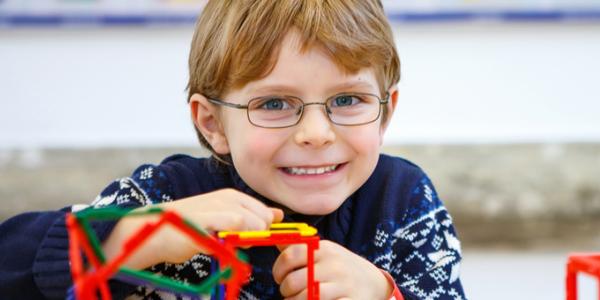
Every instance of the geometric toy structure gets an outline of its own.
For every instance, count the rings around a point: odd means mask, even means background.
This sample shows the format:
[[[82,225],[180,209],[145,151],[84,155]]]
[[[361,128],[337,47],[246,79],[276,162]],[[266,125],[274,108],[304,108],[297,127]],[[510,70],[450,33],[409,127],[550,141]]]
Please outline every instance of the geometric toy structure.
[[[579,271],[595,277],[598,281],[598,299],[600,300],[600,253],[576,253],[569,256],[567,265],[566,288],[566,300],[576,300],[578,296],[577,289],[577,275]]]
[[[69,237],[69,253],[73,285],[67,298],[76,299],[99,299],[108,300],[112,299],[108,284],[109,279],[114,278],[134,284],[149,284],[158,289],[197,298],[210,295],[214,299],[223,299],[232,300],[237,299],[241,286],[246,283],[251,273],[251,267],[243,253],[236,248],[240,246],[253,246],[303,243],[307,245],[308,257],[308,283],[309,299],[319,299],[319,285],[314,279],[314,252],[318,247],[319,238],[316,234],[316,229],[305,224],[291,223],[273,224],[269,231],[224,232],[218,233],[222,238],[218,239],[185,219],[175,212],[165,211],[159,208],[153,208],[143,211],[138,210],[134,211],[113,207],[104,208],[89,208],[82,211],[67,214],[66,221]],[[213,273],[200,284],[193,285],[177,281],[171,278],[143,270],[134,270],[122,266],[151,235],[163,226],[171,226],[185,234],[195,243],[204,249],[210,250],[211,256],[219,262],[213,268]],[[99,241],[91,227],[90,221],[113,220],[152,214],[157,215],[157,220],[146,224],[124,242],[121,252],[110,261],[106,260]],[[89,263],[84,264],[82,252]]]
[[[185,220],[175,213],[154,208],[143,212],[132,212],[112,207],[97,209],[90,209],[67,215],[67,225],[70,236],[70,245],[69,249],[75,297],[79,299],[95,299],[98,292],[104,300],[111,299],[107,281],[116,275],[118,279],[134,283],[148,283],[160,289],[172,291],[178,294],[184,294],[194,297],[209,295],[220,280],[225,279],[227,284],[228,299],[236,299],[239,288],[247,279],[250,273],[250,266],[236,256],[236,252],[226,248],[212,236]],[[163,276],[146,271],[129,269],[121,266],[147,239],[161,227],[171,225],[185,234],[198,245],[203,248],[212,250],[214,257],[220,261],[220,270],[197,286],[185,284]],[[106,261],[99,242],[92,230],[89,221],[94,220],[106,220],[122,218],[126,216],[131,217],[153,214],[159,215],[158,220],[146,224],[124,242],[121,252],[110,261]],[[80,249],[84,252],[91,264],[90,268],[84,268]]]
[[[298,244],[302,243],[307,245],[307,299],[319,300],[319,283],[315,280],[314,273],[314,251],[318,249],[319,245],[319,237],[315,228],[303,223],[278,223],[271,225],[270,231],[223,232],[219,232],[218,237],[224,241],[224,244],[229,251],[233,251],[234,247],[253,246],[264,246],[281,245]]]

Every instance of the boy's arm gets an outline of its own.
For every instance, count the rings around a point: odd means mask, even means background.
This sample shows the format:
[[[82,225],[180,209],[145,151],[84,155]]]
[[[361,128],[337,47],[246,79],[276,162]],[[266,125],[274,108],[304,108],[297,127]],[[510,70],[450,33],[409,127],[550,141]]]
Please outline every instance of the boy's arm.
[[[65,213],[71,211],[68,207],[58,211],[30,212],[15,216],[0,224],[0,252],[2,256],[0,260],[0,294],[11,299],[65,299],[66,291],[72,284],[68,253],[68,235],[65,223]],[[100,236],[105,235],[111,228],[111,223],[92,223],[93,230]]]
[[[68,235],[65,223],[65,214],[71,211],[72,207],[68,207],[58,211],[24,213],[14,217],[0,224],[0,289],[0,293],[3,297],[19,299],[64,299],[68,288],[72,285],[69,263],[68,250]],[[142,166],[135,171],[132,176],[115,181],[108,186],[92,204],[95,208],[110,205],[128,208],[132,208],[157,202],[170,200],[170,193],[168,181],[162,172],[151,166]],[[116,220],[106,222],[91,222],[92,228],[101,242],[108,236],[116,223]]]
[[[64,210],[60,211],[25,213],[11,218],[0,224],[0,269],[0,293],[3,297],[29,299],[57,298],[61,296],[50,290],[43,294],[41,290],[49,286],[58,285],[62,281],[70,281],[70,274],[68,269],[61,270],[60,266],[54,264],[50,261],[45,261],[47,255],[39,256],[40,264],[38,269],[42,269],[45,274],[54,274],[48,280],[40,279],[39,275],[33,267],[36,261],[38,252],[62,251],[66,254],[67,243],[60,243],[65,239],[66,229],[61,234],[60,230],[52,230],[51,241],[43,247],[42,243],[48,232],[48,228],[53,228],[56,223],[62,222],[64,228]],[[53,277],[57,284],[52,284]]]

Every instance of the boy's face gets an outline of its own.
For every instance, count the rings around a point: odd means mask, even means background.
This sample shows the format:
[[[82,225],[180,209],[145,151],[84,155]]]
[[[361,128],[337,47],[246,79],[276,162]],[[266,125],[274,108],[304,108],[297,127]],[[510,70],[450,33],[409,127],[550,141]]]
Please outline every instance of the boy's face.
[[[298,124],[292,127],[273,129],[254,126],[247,119],[246,110],[223,107],[219,110],[205,102],[204,107],[213,110],[215,124],[207,126],[214,132],[204,135],[215,150],[221,154],[230,153],[235,167],[242,179],[253,189],[264,196],[299,213],[315,215],[322,215],[330,213],[337,209],[345,199],[358,189],[372,173],[377,163],[384,129],[381,118],[374,122],[358,126],[342,126],[331,123],[322,105],[305,106],[302,118]],[[231,91],[222,97],[224,101],[246,105],[250,99],[268,95],[289,95],[301,98],[305,102],[323,102],[329,97],[342,92],[358,92],[379,95],[378,83],[372,69],[365,69],[356,74],[344,74],[321,49],[315,48],[300,54],[296,35],[292,30],[284,40],[274,69],[268,76],[245,85],[242,89]],[[396,98],[395,92],[387,109],[391,115]]]

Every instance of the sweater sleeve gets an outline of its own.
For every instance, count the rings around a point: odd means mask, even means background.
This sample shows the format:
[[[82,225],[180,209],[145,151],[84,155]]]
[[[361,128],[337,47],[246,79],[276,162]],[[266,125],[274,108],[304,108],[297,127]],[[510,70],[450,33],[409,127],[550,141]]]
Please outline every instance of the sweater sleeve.
[[[11,218],[0,224],[0,268],[0,294],[9,299],[44,299],[44,296],[35,283],[33,265],[38,249],[44,239],[48,236],[46,247],[54,250],[57,257],[61,256],[66,260],[68,255],[65,246],[61,247],[59,241],[65,237],[67,231],[54,230],[56,224],[62,221],[64,225],[64,214],[67,209],[61,211],[47,212],[29,212]],[[70,274],[65,271],[56,278],[57,281],[68,281]],[[49,265],[45,270],[53,274],[54,265]],[[47,292],[51,294],[55,292],[50,286]],[[61,260],[57,258],[55,261]]]
[[[466,299],[463,290],[459,277],[461,257],[461,247],[454,228],[451,217],[439,198],[429,178],[425,176],[412,188],[408,208],[393,236],[392,250],[393,256],[390,273],[395,279],[405,299],[448,299],[461,300]]]
[[[77,211],[90,205],[75,205],[58,211],[38,212],[29,212],[11,218],[0,224],[0,280],[0,294],[10,299],[64,299],[68,289],[72,284],[68,251],[68,234],[65,223],[66,212]],[[164,173],[158,167],[146,165],[140,167],[129,177],[116,180],[106,187],[90,206],[101,207],[113,205],[125,208],[132,208],[171,200],[171,191],[170,184]],[[104,221],[102,222],[91,222],[91,226],[98,238],[102,241],[106,239],[117,221]]]

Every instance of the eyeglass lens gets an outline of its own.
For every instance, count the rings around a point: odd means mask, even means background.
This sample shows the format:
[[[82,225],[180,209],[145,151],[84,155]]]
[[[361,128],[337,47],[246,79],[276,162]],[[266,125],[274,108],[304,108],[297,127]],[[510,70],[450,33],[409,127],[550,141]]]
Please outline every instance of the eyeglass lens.
[[[381,100],[377,96],[368,94],[342,94],[328,98],[325,103],[304,103],[300,98],[289,96],[269,96],[252,99],[248,104],[248,117],[251,123],[263,127],[271,127],[275,128],[292,126],[299,122],[305,106],[314,105],[322,105],[326,106],[326,112],[329,118],[333,123],[341,125],[358,125],[373,122],[379,117]]]

